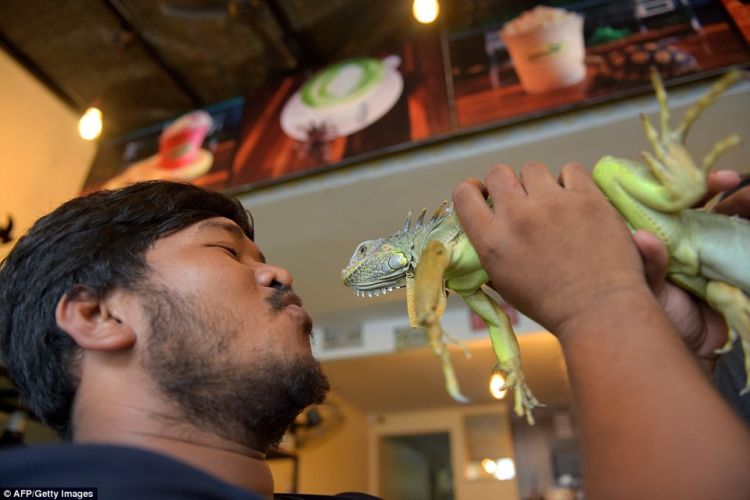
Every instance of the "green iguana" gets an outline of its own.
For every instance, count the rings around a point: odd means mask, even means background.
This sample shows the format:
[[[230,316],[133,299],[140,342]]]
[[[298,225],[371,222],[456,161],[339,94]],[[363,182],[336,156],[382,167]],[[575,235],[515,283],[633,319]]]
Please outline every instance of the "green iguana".
[[[746,354],[745,363],[750,375],[750,301],[746,294],[750,294],[750,222],[690,208],[707,193],[706,174],[719,155],[738,142],[736,134],[720,141],[703,160],[701,166],[696,166],[683,143],[688,130],[702,111],[739,78],[739,72],[733,71],[720,80],[702,97],[688,109],[675,131],[669,130],[669,113],[664,88],[657,73],[651,74],[660,108],[661,134],[657,133],[644,115],[642,121],[655,154],[644,153],[645,164],[606,156],[594,165],[593,176],[598,186],[625,218],[631,229],[647,229],[665,242],[670,254],[668,276],[670,280],[705,300],[725,317],[730,328],[730,338],[724,350],[739,336]],[[446,307],[446,288],[459,293],[469,306],[486,322],[499,369],[506,374],[505,388],[514,389],[515,412],[533,424],[532,408],[540,405],[524,380],[517,341],[507,316],[482,288],[489,279],[451,207],[445,201],[425,223],[425,208],[412,228],[410,211],[402,229],[389,237],[359,243],[342,275],[342,281],[360,296],[378,295],[406,285],[408,317],[412,327],[424,327],[434,353],[441,359],[448,393],[456,400],[466,402],[454,373],[444,341],[451,338],[442,330],[439,321]],[[743,392],[750,390],[750,378]]]

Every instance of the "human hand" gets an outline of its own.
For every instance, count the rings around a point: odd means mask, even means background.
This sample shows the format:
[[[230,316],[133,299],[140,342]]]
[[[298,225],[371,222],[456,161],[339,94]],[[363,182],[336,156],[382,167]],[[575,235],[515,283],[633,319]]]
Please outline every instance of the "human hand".
[[[669,256],[665,244],[654,235],[644,230],[638,230],[633,235],[634,241],[642,256],[648,284],[673,326],[686,345],[695,355],[704,369],[710,373],[718,356],[715,351],[725,344],[727,337],[727,327],[721,315],[715,311],[705,302],[666,280],[666,275]]]
[[[696,356],[706,371],[712,372],[717,356],[714,352],[725,344],[727,337],[727,327],[721,315],[708,306],[705,302],[666,280],[666,274],[668,262],[668,253],[664,244],[655,236],[645,231],[636,231],[633,237],[643,259],[648,283],[657,299],[685,344]],[[750,186],[734,193],[722,201],[714,208],[714,212],[750,218]],[[708,179],[709,190],[708,199],[718,193],[734,189],[740,182],[739,176],[733,171],[718,171],[710,173]]]
[[[750,220],[750,186],[747,179],[743,183],[742,187],[721,201],[714,208],[714,212],[729,215],[736,215]],[[717,192],[722,191],[729,191],[739,185],[740,180],[738,176],[736,182],[731,185],[719,185],[715,188]]]
[[[612,309],[616,295],[649,294],[644,275],[643,266],[625,223],[595,185],[589,173],[579,164],[567,164],[562,168],[559,183],[544,165],[530,162],[522,167],[519,179],[509,165],[494,166],[486,175],[486,188],[493,201],[494,213],[485,203],[483,186],[477,179],[467,179],[453,190],[454,207],[465,231],[475,248],[494,288],[512,305],[557,335],[562,335],[569,320],[588,313],[600,314]]]

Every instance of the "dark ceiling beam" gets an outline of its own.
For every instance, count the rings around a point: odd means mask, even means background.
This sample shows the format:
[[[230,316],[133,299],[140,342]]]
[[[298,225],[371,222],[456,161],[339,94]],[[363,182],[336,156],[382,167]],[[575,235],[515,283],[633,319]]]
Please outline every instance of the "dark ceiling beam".
[[[194,107],[203,107],[205,103],[198,93],[191,86],[183,75],[173,67],[163,58],[159,52],[144,36],[132,17],[122,5],[119,0],[102,0],[103,4],[109,9],[118,20],[123,29],[133,34],[151,60],[164,70],[167,75],[172,81],[184,94],[188,96]]]
[[[308,69],[322,66],[324,62],[319,55],[310,49],[312,45],[306,37],[294,28],[284,8],[279,4],[278,0],[266,0],[266,3],[275,21],[283,33],[283,39],[285,44],[289,50],[295,57],[299,63],[300,69]]]
[[[74,97],[74,93],[57,82],[47,73],[32,59],[24,52],[15,45],[4,33],[0,32],[0,46],[22,66],[54,94],[67,106],[76,112],[80,112],[85,108],[85,104]]]

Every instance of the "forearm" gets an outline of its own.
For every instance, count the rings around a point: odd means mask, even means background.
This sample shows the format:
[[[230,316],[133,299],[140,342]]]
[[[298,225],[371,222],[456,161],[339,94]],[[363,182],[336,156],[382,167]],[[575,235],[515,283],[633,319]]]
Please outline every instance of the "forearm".
[[[592,307],[590,311],[569,321],[558,332],[569,369],[576,410],[582,430],[587,498],[659,498],[749,498],[750,491],[750,433],[714,390],[691,358],[654,299],[647,293],[629,293],[619,297],[606,307]]]

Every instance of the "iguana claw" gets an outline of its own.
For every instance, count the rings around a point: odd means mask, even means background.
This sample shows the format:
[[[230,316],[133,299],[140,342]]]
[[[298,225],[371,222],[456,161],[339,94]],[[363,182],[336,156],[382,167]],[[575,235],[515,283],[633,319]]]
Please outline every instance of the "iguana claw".
[[[514,362],[504,364],[498,363],[495,369],[505,374],[505,382],[500,390],[512,389],[514,396],[514,412],[521,417],[525,416],[528,423],[532,426],[535,422],[533,416],[532,409],[537,407],[544,406],[535,397],[526,383],[520,363]]]

